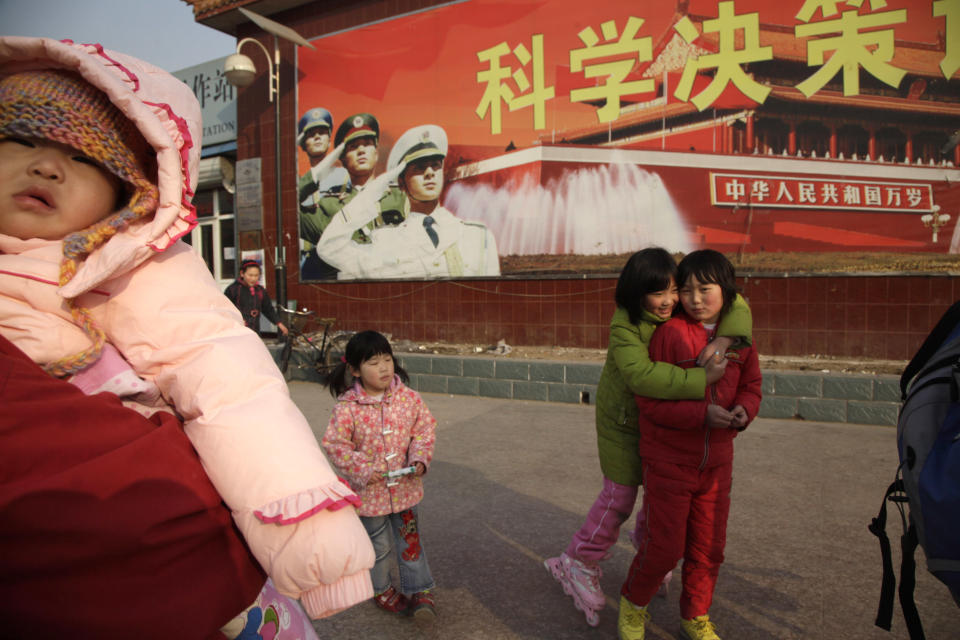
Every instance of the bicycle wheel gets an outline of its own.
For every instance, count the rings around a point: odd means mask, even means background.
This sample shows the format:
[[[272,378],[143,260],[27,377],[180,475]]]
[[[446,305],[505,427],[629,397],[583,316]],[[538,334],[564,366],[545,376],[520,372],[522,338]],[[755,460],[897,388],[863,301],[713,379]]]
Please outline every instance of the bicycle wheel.
[[[333,318],[321,318],[320,322],[324,329],[319,349],[317,349],[317,357],[314,363],[314,367],[320,376],[322,381],[326,382],[339,360],[334,355],[332,349],[333,338],[330,334],[330,329],[335,321]]]
[[[292,332],[289,332],[286,338],[281,353],[279,367],[285,379],[289,379],[288,374],[289,361],[292,352],[294,337]]]
[[[339,357],[334,355],[332,341],[327,341],[324,349],[323,358],[323,364],[328,372],[335,368],[339,361]]]

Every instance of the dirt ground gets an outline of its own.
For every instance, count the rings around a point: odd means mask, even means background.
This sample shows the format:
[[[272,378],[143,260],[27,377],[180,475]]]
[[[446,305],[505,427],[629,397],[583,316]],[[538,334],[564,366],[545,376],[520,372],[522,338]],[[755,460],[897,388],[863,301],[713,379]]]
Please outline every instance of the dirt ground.
[[[390,340],[397,354],[412,353],[491,357],[509,359],[545,360],[572,362],[605,362],[606,350],[548,346],[510,346],[461,344],[447,343],[417,343],[406,340]],[[886,375],[900,375],[908,362],[895,360],[854,360],[822,356],[806,357],[766,356],[760,355],[761,367],[767,370],[779,370]]]
[[[757,253],[732,253],[726,254],[739,273],[851,273],[894,272],[927,273],[960,272],[960,254],[930,253],[873,253],[865,252],[831,253],[824,252],[814,253],[787,252],[781,253],[761,252]],[[626,262],[630,254],[616,255],[564,255],[500,256],[501,272],[506,275],[562,274],[579,273],[602,274],[606,273],[617,274]],[[683,254],[674,254],[678,261]]]

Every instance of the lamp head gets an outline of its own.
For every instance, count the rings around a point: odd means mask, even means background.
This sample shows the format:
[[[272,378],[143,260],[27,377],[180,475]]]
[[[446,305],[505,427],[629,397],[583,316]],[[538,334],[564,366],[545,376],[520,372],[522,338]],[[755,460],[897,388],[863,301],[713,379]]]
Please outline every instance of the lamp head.
[[[227,57],[224,64],[224,74],[228,82],[232,85],[238,87],[245,87],[250,85],[254,81],[256,70],[254,63],[248,56],[240,53],[236,53]]]

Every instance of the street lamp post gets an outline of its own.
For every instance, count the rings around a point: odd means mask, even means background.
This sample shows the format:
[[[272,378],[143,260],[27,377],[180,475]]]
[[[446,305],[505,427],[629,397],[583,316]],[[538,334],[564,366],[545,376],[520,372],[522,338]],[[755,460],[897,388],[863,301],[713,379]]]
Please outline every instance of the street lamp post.
[[[935,244],[938,239],[938,232],[940,227],[945,225],[949,221],[951,216],[948,214],[940,214],[940,205],[933,205],[931,214],[926,214],[921,216],[921,220],[925,227],[932,228],[932,240]]]
[[[243,15],[273,36],[273,54],[272,59],[266,47],[256,39],[248,37],[240,40],[237,45],[235,53],[227,57],[224,66],[225,77],[230,84],[240,87],[249,86],[254,80],[256,69],[251,59],[240,53],[241,47],[248,42],[256,44],[263,52],[267,60],[269,81],[268,97],[274,106],[275,168],[275,203],[276,241],[274,257],[277,305],[285,308],[287,303],[286,288],[286,254],[283,238],[282,204],[281,191],[280,92],[280,60],[279,37],[303,46],[315,48],[294,30],[243,8],[237,8]]]

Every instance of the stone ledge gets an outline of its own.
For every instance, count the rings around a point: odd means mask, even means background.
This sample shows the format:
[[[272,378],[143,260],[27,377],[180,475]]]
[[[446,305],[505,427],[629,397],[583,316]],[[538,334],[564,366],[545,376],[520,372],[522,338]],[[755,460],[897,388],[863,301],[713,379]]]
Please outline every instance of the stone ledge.
[[[480,356],[455,356],[401,353],[396,355],[410,376],[410,387],[423,392],[552,402],[594,404],[602,363],[506,360]],[[763,399],[758,416],[770,418],[788,418],[881,425],[896,425],[899,405],[899,377],[894,375],[863,375],[840,373],[820,373],[768,370],[763,372]],[[320,375],[304,364],[307,356],[295,353],[287,379],[320,382]],[[276,358],[280,347],[267,345]]]

